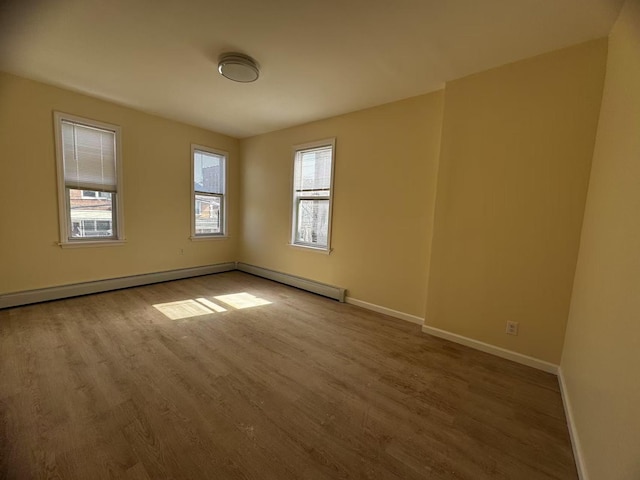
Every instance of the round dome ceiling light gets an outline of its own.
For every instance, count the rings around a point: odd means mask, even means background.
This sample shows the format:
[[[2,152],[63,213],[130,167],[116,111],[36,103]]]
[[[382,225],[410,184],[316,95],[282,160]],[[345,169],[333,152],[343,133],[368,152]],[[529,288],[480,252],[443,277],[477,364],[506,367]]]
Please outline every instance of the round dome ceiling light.
[[[226,78],[236,82],[245,83],[249,83],[258,79],[259,75],[259,69],[255,60],[245,54],[233,53],[224,53],[219,57],[218,70],[220,74]]]

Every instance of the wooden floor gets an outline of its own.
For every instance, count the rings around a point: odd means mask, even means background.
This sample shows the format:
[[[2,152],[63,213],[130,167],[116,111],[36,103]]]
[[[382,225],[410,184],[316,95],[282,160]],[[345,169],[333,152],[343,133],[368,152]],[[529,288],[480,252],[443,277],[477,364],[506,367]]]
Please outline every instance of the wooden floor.
[[[556,377],[421,333],[418,326],[238,272],[220,274],[4,310],[0,310],[0,478],[125,479],[489,479],[577,479]],[[215,296],[244,293],[272,303],[236,309]],[[167,318],[203,304],[194,300],[204,298],[212,310],[224,307],[224,311],[178,319]],[[188,300],[182,309],[158,304]],[[252,300],[242,294],[229,302]]]

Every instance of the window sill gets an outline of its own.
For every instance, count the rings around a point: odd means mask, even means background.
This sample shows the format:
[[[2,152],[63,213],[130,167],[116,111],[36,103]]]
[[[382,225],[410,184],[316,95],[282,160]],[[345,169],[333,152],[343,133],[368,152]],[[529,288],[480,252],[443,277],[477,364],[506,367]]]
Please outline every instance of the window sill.
[[[302,250],[321,254],[328,255],[334,250],[330,248],[328,249],[295,244],[289,243],[288,242],[288,246],[293,248]]]
[[[227,240],[231,237],[227,235],[212,235],[210,236],[191,236],[188,238],[192,241],[206,241],[213,240],[211,241],[222,240]]]
[[[125,244],[127,242],[124,240],[97,240],[95,241],[84,241],[64,242],[60,242],[56,244],[62,248],[72,248],[93,247],[116,246],[120,246]]]

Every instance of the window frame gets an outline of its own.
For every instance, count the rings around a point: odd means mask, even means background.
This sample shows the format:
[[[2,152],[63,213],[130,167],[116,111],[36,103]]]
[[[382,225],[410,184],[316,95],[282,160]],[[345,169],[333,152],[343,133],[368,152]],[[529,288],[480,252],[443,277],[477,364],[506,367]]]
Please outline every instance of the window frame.
[[[54,134],[58,196],[59,236],[59,246],[63,247],[114,245],[122,244],[125,240],[124,221],[123,169],[122,160],[122,130],[120,126],[54,110]],[[71,229],[72,225],[70,207],[70,192],[65,183],[63,149],[62,126],[63,121],[69,122],[89,127],[113,132],[115,136],[115,153],[116,187],[115,195],[112,195],[112,206],[113,214],[112,229],[116,233],[110,237],[97,237],[80,238],[71,236]],[[85,197],[81,193],[81,198],[86,199],[95,197]],[[94,199],[100,199],[99,194]],[[79,188],[74,190],[85,190]]]
[[[296,145],[292,146],[293,156],[291,175],[291,194],[290,241],[289,246],[324,253],[330,253],[332,250],[331,245],[332,229],[334,186],[336,147],[336,137],[332,137],[316,141]],[[296,161],[299,153],[323,147],[331,147],[331,171],[329,191],[329,195],[325,196],[297,195],[295,188],[295,181]],[[296,240],[297,227],[299,214],[299,203],[304,200],[329,200],[327,228],[327,246],[318,246]]]
[[[228,171],[229,153],[223,150],[196,144],[191,144],[191,167],[190,171],[191,201],[191,231],[190,240],[217,239],[228,238],[228,224],[227,220],[228,216]],[[195,155],[197,151],[217,155],[223,157],[222,171],[223,173],[223,194],[196,191],[195,186]],[[221,232],[217,233],[206,233],[196,234],[196,195],[215,197],[220,198],[221,207],[220,214],[222,217],[220,222]]]

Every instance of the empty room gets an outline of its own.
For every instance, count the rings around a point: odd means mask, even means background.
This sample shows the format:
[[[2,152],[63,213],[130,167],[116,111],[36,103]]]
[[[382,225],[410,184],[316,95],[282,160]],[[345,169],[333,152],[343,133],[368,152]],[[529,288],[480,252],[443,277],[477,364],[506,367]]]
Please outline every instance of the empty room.
[[[0,4],[0,479],[369,479],[640,480],[640,85],[640,0],[500,0],[296,1],[6,0]]]

